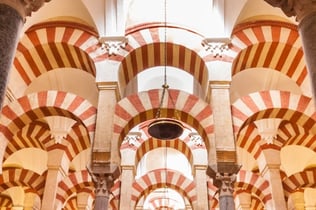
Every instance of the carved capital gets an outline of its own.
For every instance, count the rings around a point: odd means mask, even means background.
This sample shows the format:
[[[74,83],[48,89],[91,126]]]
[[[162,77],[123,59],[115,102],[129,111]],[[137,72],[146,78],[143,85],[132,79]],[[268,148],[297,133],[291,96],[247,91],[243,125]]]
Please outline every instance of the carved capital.
[[[124,49],[127,45],[128,43],[128,39],[125,37],[117,36],[119,37],[101,37],[99,40],[99,41],[101,45],[101,49],[105,50],[106,53],[110,56],[115,55],[113,56],[117,55],[120,49]]]
[[[31,16],[32,12],[35,12],[44,5],[45,2],[49,2],[52,0],[19,0],[15,1],[9,0],[0,0],[0,4],[6,4],[18,11],[23,19],[24,19],[28,16]]]
[[[231,43],[229,38],[207,38],[203,40],[202,41],[202,45],[205,49],[206,51],[210,51],[214,58],[221,58],[225,52],[229,50],[230,48]]]
[[[110,163],[104,163],[102,164],[92,164],[91,169],[88,165],[87,169],[94,183],[95,189],[95,195],[98,196],[108,197],[110,193],[110,191],[114,184],[114,181],[118,178],[120,174],[120,170],[118,166]]]
[[[281,8],[284,13],[289,17],[294,16],[296,16],[297,21],[299,22],[305,18],[307,16],[312,13],[316,12],[316,1],[314,0],[265,0],[266,2],[275,7],[277,7]]]

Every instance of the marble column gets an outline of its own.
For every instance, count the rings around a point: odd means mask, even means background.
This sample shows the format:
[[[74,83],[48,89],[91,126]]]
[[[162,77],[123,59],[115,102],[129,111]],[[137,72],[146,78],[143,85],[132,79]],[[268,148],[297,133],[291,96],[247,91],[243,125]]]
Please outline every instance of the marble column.
[[[21,30],[23,26],[26,16],[30,15],[34,11],[36,11],[44,4],[44,0],[35,0],[31,1],[27,0],[14,0],[16,1],[8,0],[0,0],[0,62],[0,110],[1,110],[4,100],[7,83],[9,73],[12,65],[18,42]],[[46,0],[47,3],[50,0]]]
[[[316,58],[315,60],[316,54],[316,0],[265,0],[266,2],[275,7],[280,7],[286,15],[290,17],[295,16],[298,23],[299,28],[299,32],[301,36],[306,63],[310,78],[313,90],[313,96],[315,101],[316,97]]]
[[[120,174],[119,168],[117,166],[110,163],[99,163],[98,165],[94,164],[92,165],[93,169],[92,169],[88,167],[88,170],[92,179],[94,183],[95,189],[95,205],[94,210],[107,210],[108,208],[109,202],[109,198],[111,191],[112,186],[113,188],[114,182],[119,176]]]

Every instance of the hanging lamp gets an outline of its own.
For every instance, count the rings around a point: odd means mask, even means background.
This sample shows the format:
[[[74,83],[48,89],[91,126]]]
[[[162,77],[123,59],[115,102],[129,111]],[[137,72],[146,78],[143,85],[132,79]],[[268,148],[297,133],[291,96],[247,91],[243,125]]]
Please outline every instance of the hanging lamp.
[[[168,0],[165,0],[164,7],[164,34],[165,38],[164,47],[164,83],[162,86],[163,89],[161,98],[157,113],[156,114],[155,120],[149,124],[148,129],[148,133],[153,137],[157,139],[164,140],[170,140],[175,139],[182,135],[184,128],[184,127],[178,120],[170,118],[165,117],[161,117],[161,110],[163,103],[165,95],[168,94],[169,98],[174,106],[175,106],[174,102],[168,90],[169,86],[167,83],[167,33],[166,35],[167,27],[167,17],[166,12],[167,14],[166,1]],[[175,115],[177,115],[177,111],[175,109]]]

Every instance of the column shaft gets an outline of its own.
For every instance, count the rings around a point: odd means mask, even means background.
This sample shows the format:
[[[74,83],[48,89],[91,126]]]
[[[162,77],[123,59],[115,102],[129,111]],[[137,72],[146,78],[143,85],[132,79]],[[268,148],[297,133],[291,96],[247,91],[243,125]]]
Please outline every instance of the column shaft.
[[[275,149],[267,148],[262,151],[262,153],[258,159],[260,172],[265,179],[268,180],[270,184],[269,187],[271,191],[272,197],[272,209],[285,210],[287,209],[283,190],[282,185],[282,181],[280,173],[280,166],[281,162],[280,157],[280,151]],[[270,206],[269,208],[266,209],[270,209]]]
[[[57,168],[49,168],[47,173],[45,186],[42,203],[42,207],[41,208],[42,210],[55,209],[55,204],[57,188],[59,182],[62,178],[64,176],[59,167],[55,167]]]
[[[0,3],[0,61],[0,111],[4,101],[8,77],[11,67],[15,53],[17,45],[20,32],[23,26],[23,19],[20,14],[16,10],[9,6],[5,4]]]
[[[119,203],[120,208],[118,209],[132,210],[133,208],[131,205],[132,185],[134,180],[135,174],[135,170],[134,166],[122,166],[122,172],[121,177],[122,183],[121,181],[120,198],[120,205]]]
[[[194,166],[195,173],[194,180],[195,178],[197,197],[197,204],[195,208],[196,209],[208,209],[208,196],[207,181],[207,177],[206,170],[207,166]]]
[[[57,150],[53,150],[49,151],[48,156],[48,169],[44,191],[42,202],[42,206],[41,209],[44,210],[56,209],[56,195],[58,187],[59,182],[67,175],[69,167],[69,160],[64,151],[63,150],[55,149]]]

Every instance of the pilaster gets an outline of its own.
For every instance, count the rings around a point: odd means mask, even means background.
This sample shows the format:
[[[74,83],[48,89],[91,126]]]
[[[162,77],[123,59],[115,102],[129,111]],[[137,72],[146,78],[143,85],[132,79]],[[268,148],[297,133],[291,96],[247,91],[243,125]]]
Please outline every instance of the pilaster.
[[[69,162],[70,162],[67,156],[63,150],[56,149],[48,152],[48,164],[47,162],[48,169],[44,191],[43,197],[42,201],[43,201],[41,209],[43,210],[52,209],[56,209],[55,206],[56,196],[58,184],[66,175],[67,177],[69,166]]]
[[[239,194],[238,195],[238,201],[237,210],[251,210],[251,194],[249,193],[243,192]]]
[[[119,148],[115,147],[113,151],[111,151],[111,145],[113,129],[113,121],[115,106],[119,98],[119,94],[117,82],[98,82],[97,84],[99,91],[98,105],[98,109],[96,123],[95,138],[93,143],[92,154],[92,162],[95,163],[107,162],[111,161],[111,153],[113,154],[112,157],[116,157],[117,162],[118,164],[119,152]]]
[[[303,193],[303,191],[296,191],[292,193],[291,193],[290,197],[292,206],[295,210],[305,210],[304,191]],[[291,207],[290,205],[289,208]]]
[[[282,182],[280,174],[280,151],[273,148],[267,148],[262,151],[262,153],[258,159],[259,165],[259,169],[261,173],[261,174],[265,179],[269,181],[270,185],[269,186],[272,196],[272,204],[274,209],[277,208],[281,210],[286,210],[286,204],[285,202],[283,189],[279,187],[282,186]]]
[[[78,210],[92,210],[93,199],[90,193],[85,192],[81,192],[77,194],[77,206]]]
[[[123,180],[121,184],[120,195],[120,205],[119,203],[120,208],[118,209],[122,209],[131,210],[134,208],[131,205],[132,190],[132,186],[135,176],[135,170],[136,170],[134,165],[122,165],[121,168],[121,180]]]
[[[194,180],[196,184],[197,200],[195,207],[195,209],[207,209],[208,207],[208,197],[207,180],[207,176],[206,172],[207,168],[207,165],[195,165],[193,166],[194,174]]]

